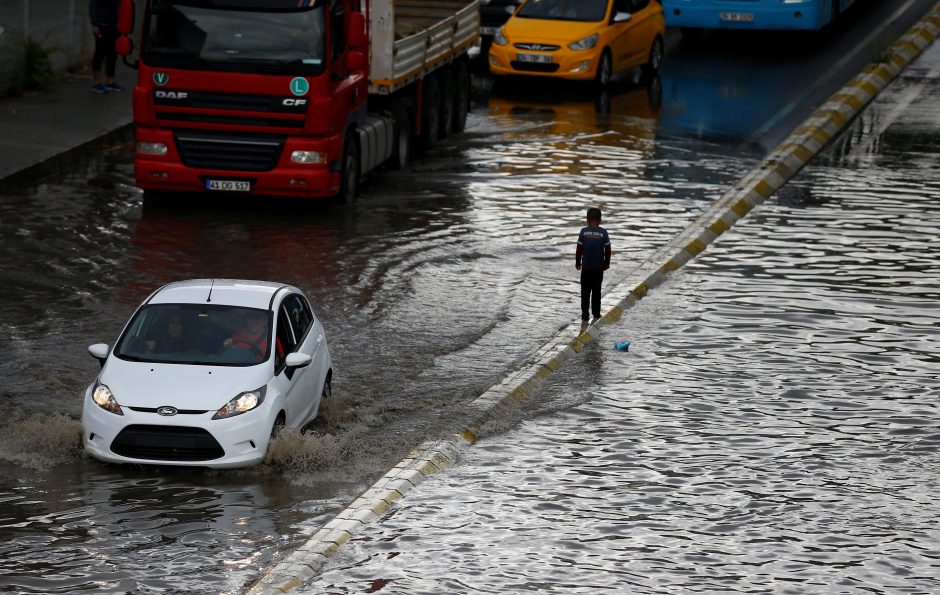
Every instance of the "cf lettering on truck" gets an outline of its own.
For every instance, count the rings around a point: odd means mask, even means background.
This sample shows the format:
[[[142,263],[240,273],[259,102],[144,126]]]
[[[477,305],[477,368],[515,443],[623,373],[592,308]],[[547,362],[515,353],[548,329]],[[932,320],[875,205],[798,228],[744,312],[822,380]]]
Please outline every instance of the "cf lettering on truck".
[[[137,185],[146,191],[217,191],[317,198],[339,196],[346,202],[355,201],[362,177],[384,163],[399,168],[406,166],[414,148],[428,148],[451,133],[464,130],[470,102],[469,49],[480,36],[480,0],[137,0],[120,0],[118,53],[126,57],[134,52],[135,11],[142,7],[139,35],[138,79],[133,95],[136,136],[135,175]]]

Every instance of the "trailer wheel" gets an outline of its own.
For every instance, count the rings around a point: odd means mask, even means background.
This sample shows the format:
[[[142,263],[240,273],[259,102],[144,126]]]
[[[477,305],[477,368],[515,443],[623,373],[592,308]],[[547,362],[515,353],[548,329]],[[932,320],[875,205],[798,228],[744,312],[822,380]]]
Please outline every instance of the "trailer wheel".
[[[454,74],[455,82],[454,115],[452,129],[455,132],[463,132],[466,126],[467,116],[469,110],[470,100],[470,72],[466,60],[460,60],[456,63]]]
[[[436,76],[430,76],[424,80],[423,86],[422,125],[422,138],[424,147],[429,149],[436,145],[440,133],[441,111],[441,90]]]
[[[345,204],[351,204],[355,203],[358,197],[360,176],[359,171],[359,155],[358,144],[356,140],[354,131],[346,135],[344,142],[344,151],[342,161],[340,197]]]
[[[394,123],[394,141],[392,158],[390,160],[390,164],[393,169],[399,170],[403,170],[407,168],[411,158],[412,142],[412,120],[408,106],[404,101],[399,101],[395,104],[393,113]]]
[[[454,74],[450,67],[440,70],[442,92],[441,103],[441,121],[440,125],[439,138],[444,139],[449,135],[453,127],[455,112],[455,98],[456,94]]]

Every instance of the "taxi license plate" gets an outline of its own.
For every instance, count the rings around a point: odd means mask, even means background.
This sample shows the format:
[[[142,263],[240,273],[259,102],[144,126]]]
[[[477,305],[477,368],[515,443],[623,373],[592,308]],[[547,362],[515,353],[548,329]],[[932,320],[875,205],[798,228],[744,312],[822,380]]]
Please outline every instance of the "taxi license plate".
[[[719,16],[722,21],[731,22],[753,22],[753,13],[731,12],[721,12]]]
[[[536,63],[540,63],[547,64],[552,62],[552,59],[551,55],[545,54],[537,54],[517,53],[517,59],[519,62]]]
[[[250,191],[250,182],[246,181],[220,180],[206,180],[206,189],[212,191],[236,191],[245,192]]]

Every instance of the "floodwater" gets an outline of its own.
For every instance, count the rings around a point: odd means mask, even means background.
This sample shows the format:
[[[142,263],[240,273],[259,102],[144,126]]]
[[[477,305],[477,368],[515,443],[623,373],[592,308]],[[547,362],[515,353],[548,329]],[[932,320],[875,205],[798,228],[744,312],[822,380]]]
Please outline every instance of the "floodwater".
[[[779,593],[940,593],[940,503],[934,490],[940,477],[940,189],[940,118],[940,72],[935,63],[912,68],[817,162],[639,304],[551,378],[527,404],[523,421],[513,431],[488,437],[468,449],[458,465],[427,480],[393,508],[392,512],[344,545],[304,593],[686,593],[690,592]],[[633,341],[628,354],[611,348],[623,338]]]
[[[577,92],[538,103],[509,92],[488,95],[473,112],[468,133],[442,145],[405,172],[380,172],[355,206],[266,203],[146,204],[133,186],[128,148],[120,148],[77,171],[0,201],[0,337],[5,343],[0,394],[0,589],[22,592],[236,592],[337,512],[417,444],[460,427],[463,406],[528,358],[580,313],[573,247],[587,205],[602,207],[616,255],[604,283],[610,288],[699,214],[758,160],[739,141],[687,136],[660,128],[671,104],[660,80],[646,87],[627,83],[608,95]],[[831,155],[832,164],[809,171],[780,200],[752,215],[716,247],[609,331],[636,343],[627,357],[599,343],[565,368],[532,404],[519,431],[490,438],[470,451],[470,459],[382,522],[394,552],[368,553],[365,537],[336,559],[313,590],[367,591],[394,577],[398,558],[435,585],[408,578],[386,592],[535,589],[573,555],[552,540],[586,556],[582,572],[625,573],[619,546],[640,532],[650,538],[637,584],[673,584],[672,564],[692,569],[709,563],[669,556],[684,543],[704,544],[699,557],[726,551],[694,537],[726,506],[778,505],[780,525],[796,533],[819,526],[784,504],[835,496],[823,489],[840,477],[860,495],[908,488],[871,474],[854,482],[853,468],[899,470],[906,455],[930,449],[936,389],[921,363],[936,351],[936,251],[927,239],[937,234],[936,185],[920,190],[936,159],[929,127],[916,122],[893,150],[880,127],[872,118]],[[335,364],[334,393],[311,432],[281,436],[264,464],[248,470],[220,472],[103,465],[82,455],[78,421],[82,393],[98,369],[85,346],[114,340],[132,311],[152,290],[169,281],[192,277],[262,278],[295,284],[307,292],[324,324]],[[908,494],[879,497],[871,514],[882,541],[928,550],[916,530],[926,509],[880,518],[933,479],[923,474]],[[517,536],[532,545],[487,550],[516,563],[503,574],[471,556],[477,544],[501,543]],[[917,439],[895,459],[876,460],[883,431]],[[827,426],[859,437],[824,455]],[[456,542],[486,517],[498,519],[470,540]],[[634,505],[642,525],[623,527],[625,505]],[[679,523],[674,534],[655,533],[671,513]],[[887,384],[875,381],[897,362],[903,364]],[[415,514],[416,506],[439,508],[443,517]],[[917,558],[902,564],[894,567],[925,573]],[[576,459],[593,461],[594,470],[563,465]],[[677,509],[703,513],[693,521],[679,517]],[[524,564],[554,551],[551,564]],[[577,523],[578,531],[550,524],[552,519]],[[782,549],[793,535],[771,536]],[[746,426],[761,418],[766,435]],[[793,477],[774,474],[792,462]],[[837,421],[814,414],[834,409]],[[781,482],[799,487],[777,495]],[[915,96],[907,109],[928,105]],[[573,479],[592,478],[584,491]],[[936,472],[926,453],[919,463]]]

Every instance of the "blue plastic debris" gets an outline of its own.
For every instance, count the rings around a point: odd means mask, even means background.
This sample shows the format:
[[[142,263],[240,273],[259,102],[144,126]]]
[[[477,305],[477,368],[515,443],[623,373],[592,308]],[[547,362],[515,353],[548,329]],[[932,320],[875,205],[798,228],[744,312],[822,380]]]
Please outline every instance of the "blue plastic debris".
[[[616,342],[614,345],[616,350],[627,352],[631,343],[632,342],[624,340],[626,341]]]

